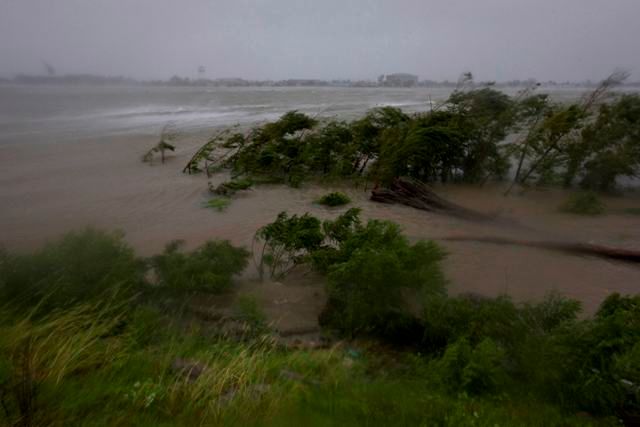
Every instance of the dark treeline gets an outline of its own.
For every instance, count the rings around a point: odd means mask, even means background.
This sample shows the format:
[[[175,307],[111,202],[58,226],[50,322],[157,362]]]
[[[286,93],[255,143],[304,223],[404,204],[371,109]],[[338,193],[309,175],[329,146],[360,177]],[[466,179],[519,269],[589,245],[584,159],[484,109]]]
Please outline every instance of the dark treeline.
[[[402,81],[390,83],[378,80],[326,79],[293,78],[278,80],[245,79],[239,77],[221,78],[187,77],[175,75],[168,79],[143,80],[124,76],[107,76],[91,74],[39,75],[19,74],[11,78],[0,78],[0,83],[33,84],[110,85],[134,85],[179,86],[246,87],[387,87],[423,87],[456,89],[460,82],[456,80],[448,80],[416,79],[412,81]],[[498,88],[509,88],[528,87],[536,85],[551,87],[593,88],[599,84],[588,80],[579,82],[550,80],[543,82],[538,82],[534,79],[514,80],[495,82],[480,82],[477,86],[492,86]],[[626,82],[621,85],[628,87],[640,87],[640,82]]]

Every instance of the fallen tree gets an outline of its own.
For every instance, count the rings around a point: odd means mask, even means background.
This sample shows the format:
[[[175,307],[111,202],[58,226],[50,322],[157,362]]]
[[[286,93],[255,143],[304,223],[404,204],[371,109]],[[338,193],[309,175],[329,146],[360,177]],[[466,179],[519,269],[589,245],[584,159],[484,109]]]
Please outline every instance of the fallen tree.
[[[500,237],[472,236],[454,236],[441,239],[446,241],[473,242],[504,245],[512,245],[538,248],[554,250],[581,256],[593,256],[602,258],[634,263],[640,263],[640,251],[635,250],[596,245],[586,243],[547,241],[538,241],[515,239]]]
[[[385,187],[373,188],[370,199],[377,202],[391,204],[403,204],[418,209],[426,211],[450,215],[464,219],[478,221],[494,221],[495,217],[466,208],[448,201],[439,196],[427,185],[423,182],[407,178],[396,178],[389,186]]]
[[[482,221],[498,221],[495,217],[471,210],[448,201],[439,196],[428,186],[420,181],[404,178],[397,178],[388,187],[372,189],[371,200],[378,202],[392,204],[396,203],[405,205],[425,211],[454,216],[465,220]],[[582,243],[572,242],[544,241],[514,239],[501,237],[479,236],[453,236],[442,239],[449,241],[460,241],[507,245],[512,245],[554,250],[576,255],[597,257],[635,263],[640,263],[640,251],[634,250]]]

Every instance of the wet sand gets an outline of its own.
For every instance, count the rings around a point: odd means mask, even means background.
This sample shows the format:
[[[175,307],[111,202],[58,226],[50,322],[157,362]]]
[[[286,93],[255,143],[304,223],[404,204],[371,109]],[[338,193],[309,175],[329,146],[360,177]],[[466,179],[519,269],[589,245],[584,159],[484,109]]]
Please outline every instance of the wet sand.
[[[169,240],[184,239],[191,248],[211,238],[229,239],[236,244],[250,246],[255,229],[273,220],[280,211],[286,210],[292,213],[310,212],[324,218],[334,217],[346,209],[327,209],[313,204],[313,200],[334,187],[312,185],[299,190],[280,186],[265,186],[241,195],[222,213],[200,206],[208,197],[206,176],[186,176],[180,171],[201,140],[194,138],[179,140],[177,152],[163,165],[157,162],[150,166],[141,162],[141,155],[156,142],[155,137],[144,136],[136,137],[126,136],[71,143],[39,144],[0,144],[0,245],[13,250],[29,250],[66,231],[88,226],[125,231],[126,238],[142,256],[158,253]],[[558,213],[557,208],[567,197],[562,190],[535,191],[503,197],[500,187],[475,188],[460,186],[437,187],[440,194],[459,204],[519,223],[522,227],[474,223],[419,211],[408,207],[377,204],[368,200],[368,193],[361,189],[343,188],[363,210],[363,217],[387,219],[400,223],[411,239],[440,239],[450,236],[497,236],[527,239],[578,241],[640,249],[640,216],[622,213],[625,208],[640,208],[640,193],[605,199],[610,213],[594,219]],[[586,313],[592,313],[603,298],[611,292],[636,293],[640,290],[640,267],[601,259],[574,256],[540,249],[493,245],[482,243],[441,241],[450,254],[444,264],[452,293],[473,292],[489,295],[508,293],[517,300],[538,299],[552,289],[583,302]],[[213,183],[225,180],[225,175],[212,178]],[[245,274],[249,279],[254,273],[250,270]]]

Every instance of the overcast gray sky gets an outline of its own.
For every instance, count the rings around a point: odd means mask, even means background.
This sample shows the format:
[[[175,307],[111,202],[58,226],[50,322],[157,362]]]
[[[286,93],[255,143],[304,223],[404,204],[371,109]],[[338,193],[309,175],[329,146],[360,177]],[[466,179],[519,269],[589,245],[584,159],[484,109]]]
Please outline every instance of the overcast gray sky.
[[[52,63],[59,73],[93,73],[144,78],[167,78],[174,74],[194,77],[199,64],[207,68],[207,78],[240,76],[248,79],[316,78],[375,78],[380,74],[402,71],[433,79],[455,79],[463,71],[469,70],[482,80],[503,80],[528,78],[566,80],[600,79],[617,67],[631,70],[633,79],[640,80],[640,0],[0,0],[0,75],[44,72],[42,60]]]

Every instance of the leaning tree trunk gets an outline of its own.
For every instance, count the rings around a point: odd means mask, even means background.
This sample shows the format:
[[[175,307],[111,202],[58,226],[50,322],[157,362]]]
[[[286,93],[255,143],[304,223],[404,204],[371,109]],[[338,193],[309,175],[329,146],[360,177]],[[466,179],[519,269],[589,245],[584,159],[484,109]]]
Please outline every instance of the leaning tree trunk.
[[[559,251],[576,255],[591,256],[634,263],[640,263],[640,251],[585,243],[549,241],[538,241],[514,239],[499,237],[452,236],[441,239],[446,241],[475,242],[502,245],[511,245],[546,249]]]
[[[383,203],[398,203],[426,211],[453,216],[463,219],[477,221],[496,221],[496,218],[463,207],[450,202],[438,196],[425,184],[419,181],[405,178],[397,178],[389,187],[372,189],[371,200]],[[640,263],[640,251],[574,242],[541,241],[523,240],[494,237],[456,236],[442,239],[442,240],[475,242],[506,245],[514,245],[560,251],[576,255],[589,256],[634,263]],[[503,225],[508,225],[526,228],[518,224],[502,220]]]
[[[373,189],[370,197],[372,201],[391,204],[403,204],[414,208],[431,212],[446,214],[464,219],[478,221],[486,221],[495,220],[491,216],[457,205],[446,200],[435,194],[431,188],[422,182],[413,179],[403,178],[397,178],[387,187]]]

